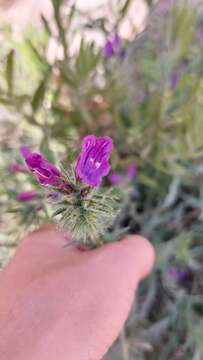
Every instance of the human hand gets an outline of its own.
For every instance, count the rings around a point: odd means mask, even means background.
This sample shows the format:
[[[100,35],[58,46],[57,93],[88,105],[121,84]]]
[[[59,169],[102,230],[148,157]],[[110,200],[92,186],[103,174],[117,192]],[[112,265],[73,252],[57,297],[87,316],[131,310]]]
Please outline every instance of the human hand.
[[[135,290],[138,284],[151,270],[154,259],[154,251],[149,242],[139,236],[127,236],[124,240],[100,247],[94,250],[83,251],[73,246],[63,248],[64,237],[51,226],[47,226],[31,234],[20,243],[16,254],[8,266],[0,274],[0,348],[1,360],[98,360],[102,358],[119,333],[126,319],[133,300]]]

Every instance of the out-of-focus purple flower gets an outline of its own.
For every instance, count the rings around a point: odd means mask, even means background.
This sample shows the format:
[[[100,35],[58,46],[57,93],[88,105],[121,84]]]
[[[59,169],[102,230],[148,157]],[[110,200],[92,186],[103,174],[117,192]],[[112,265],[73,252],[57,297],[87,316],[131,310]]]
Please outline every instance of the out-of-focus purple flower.
[[[111,40],[107,40],[103,48],[103,52],[104,56],[109,57],[117,56],[118,54],[122,61],[125,58],[126,54],[126,50],[122,45],[121,39],[118,33],[117,32]]]
[[[111,174],[109,174],[108,178],[111,183],[112,184],[117,186],[121,185],[123,181],[123,177],[120,173],[116,172],[111,172]]]
[[[100,185],[102,180],[102,177],[107,175],[110,169],[110,165],[108,161],[110,156],[110,154],[113,148],[113,143],[111,138],[107,136],[101,137],[97,137],[94,135],[89,135],[84,138],[82,144],[82,149],[77,161],[75,169],[77,177],[85,183],[93,187]]]
[[[133,179],[137,174],[137,166],[134,164],[132,164],[127,167],[126,173],[113,172],[109,174],[108,178],[111,183],[112,184],[118,186],[123,184],[126,180],[129,182],[133,180]]]
[[[177,87],[180,80],[180,72],[176,71],[174,71],[171,75],[169,83],[170,88],[172,91],[176,90]]]
[[[11,164],[9,168],[10,172],[14,173],[25,172],[25,168],[22,164],[14,163],[12,164]]]
[[[170,276],[170,277],[175,279],[175,280],[180,282],[186,279],[187,275],[187,272],[186,271],[182,271],[177,268],[178,267],[172,266],[168,268],[167,271],[168,276]]]
[[[36,198],[39,195],[34,191],[27,191],[23,192],[20,192],[18,195],[17,193],[16,200],[20,202],[25,202],[30,201]]]
[[[21,153],[29,170],[34,173],[41,185],[46,185],[59,186],[61,182],[60,180],[61,174],[59,170],[45,158],[40,154],[38,153],[32,152],[26,147],[22,147],[21,149]]]
[[[130,165],[129,165],[127,169],[127,177],[130,182],[137,174],[138,170],[136,165],[134,164]]]
[[[115,54],[112,42],[109,40],[107,41],[106,42],[103,48],[103,54],[107,57],[111,57],[115,55]]]
[[[120,59],[123,60],[126,58],[127,52],[125,48],[121,48],[120,52],[119,53]]]
[[[203,31],[199,31],[197,34],[197,39],[202,42],[203,40]]]

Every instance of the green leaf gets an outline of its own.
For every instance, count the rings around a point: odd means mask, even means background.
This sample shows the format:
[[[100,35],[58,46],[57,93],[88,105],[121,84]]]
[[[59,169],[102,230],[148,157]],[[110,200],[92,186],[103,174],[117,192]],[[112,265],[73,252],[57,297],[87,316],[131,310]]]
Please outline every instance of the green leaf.
[[[43,102],[46,92],[47,78],[48,77],[44,78],[43,79],[40,83],[35,92],[31,103],[32,107],[34,113],[39,109]]]
[[[124,4],[120,10],[120,15],[122,19],[126,14],[129,8],[131,1],[132,0],[126,0]]]
[[[58,215],[67,210],[67,206],[66,208],[60,208],[55,211],[52,215],[52,217],[54,217]]]
[[[59,62],[60,71],[61,69],[61,74],[64,79],[68,84],[70,86],[74,88],[78,87],[77,86],[78,80],[78,78],[74,71],[69,68],[67,63],[66,65],[65,62],[61,62],[60,64]]]
[[[96,51],[95,45],[94,43],[86,44],[82,38],[80,45],[79,53],[76,62],[76,66],[77,72],[80,78],[84,78],[89,76],[92,72],[96,70],[96,67],[100,58],[100,53]]]
[[[41,14],[41,19],[43,23],[44,27],[44,28],[46,32],[49,36],[52,36],[52,33],[50,28],[49,23],[46,18],[42,15]]]
[[[46,75],[50,67],[46,60],[40,53],[34,45],[30,39],[27,39],[25,43],[26,48],[28,56],[29,56],[32,61],[36,66],[39,70],[41,70]]]
[[[62,20],[60,13],[60,7],[63,3],[63,0],[52,0],[52,4],[54,12],[54,16],[55,20],[58,30],[59,36],[59,40],[61,43],[63,47],[64,53],[64,57],[67,61],[68,55],[68,46],[66,36],[66,28],[64,28]]]
[[[63,2],[63,0],[51,0],[55,15],[58,15],[59,13],[60,7]]]
[[[6,79],[7,83],[8,93],[12,94],[13,92],[14,73],[14,50],[12,49],[9,53],[7,57],[6,66]]]
[[[22,209],[18,208],[11,208],[6,211],[9,213],[17,213]]]
[[[74,3],[71,7],[70,12],[68,18],[68,23],[70,27],[70,23],[71,24],[74,17],[76,11],[76,7]]]

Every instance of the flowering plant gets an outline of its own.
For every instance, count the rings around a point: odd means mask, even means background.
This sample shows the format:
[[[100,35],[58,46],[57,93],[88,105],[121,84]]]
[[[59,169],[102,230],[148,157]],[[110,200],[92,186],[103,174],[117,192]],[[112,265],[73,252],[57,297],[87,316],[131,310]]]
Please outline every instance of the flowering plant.
[[[36,177],[40,185],[49,190],[49,193],[47,197],[56,208],[55,212],[52,216],[57,219],[58,224],[71,232],[74,241],[81,245],[90,247],[99,245],[105,241],[104,237],[106,230],[111,226],[116,214],[117,204],[117,198],[112,191],[101,190],[100,186],[102,181],[102,178],[108,174],[110,169],[109,158],[113,147],[113,143],[111,138],[107,136],[101,137],[97,137],[94,135],[90,135],[83,138],[81,154],[78,157],[75,166],[70,166],[68,170],[62,169],[60,170],[39,153],[32,152],[26,147],[21,147],[21,154],[29,171]],[[22,202],[31,201],[37,197],[36,192],[30,191],[21,193],[17,195],[17,200]]]

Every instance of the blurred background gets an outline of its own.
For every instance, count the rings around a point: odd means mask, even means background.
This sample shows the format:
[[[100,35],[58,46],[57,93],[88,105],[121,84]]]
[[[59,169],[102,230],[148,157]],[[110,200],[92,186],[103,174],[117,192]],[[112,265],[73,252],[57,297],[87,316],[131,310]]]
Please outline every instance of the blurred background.
[[[203,1],[193,0],[115,0],[109,1],[61,0],[0,0],[0,152],[0,268],[4,268],[15,252],[18,242],[24,234],[47,222],[51,212],[51,204],[45,204],[45,198],[35,179],[26,172],[19,153],[20,146],[25,145],[44,154],[50,160],[56,163],[63,162],[65,167],[77,155],[82,137],[87,134],[108,135],[112,137],[115,145],[112,161],[112,171],[104,183],[105,187],[114,187],[120,192],[122,200],[122,210],[115,225],[115,230],[139,233],[148,238],[155,246],[157,257],[154,272],[140,285],[135,302],[121,335],[106,355],[105,360],[203,360],[203,264],[203,70]],[[37,197],[23,197],[18,195],[28,191],[36,193]]]

